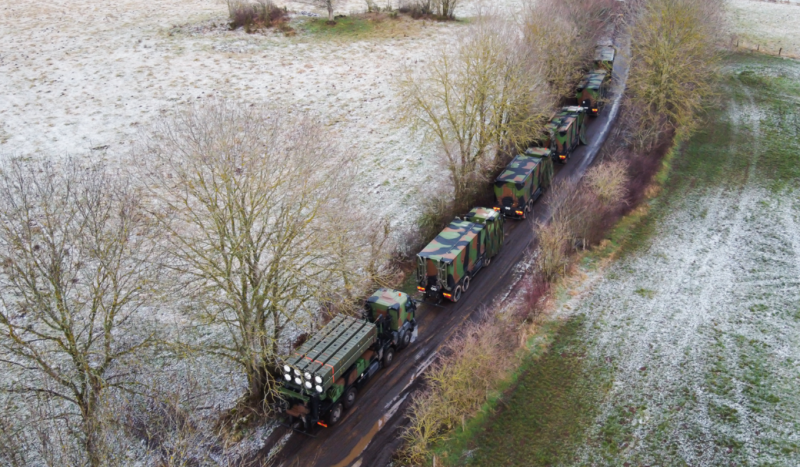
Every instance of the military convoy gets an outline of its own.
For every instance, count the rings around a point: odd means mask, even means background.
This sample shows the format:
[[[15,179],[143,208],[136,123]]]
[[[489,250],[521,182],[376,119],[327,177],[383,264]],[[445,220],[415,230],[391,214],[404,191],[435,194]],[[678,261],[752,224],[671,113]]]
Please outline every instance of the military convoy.
[[[587,75],[577,89],[578,106],[563,107],[547,125],[545,139],[538,147],[532,147],[513,159],[494,181],[495,206],[491,208],[474,207],[463,219],[456,218],[416,256],[416,278],[418,291],[428,300],[458,302],[469,289],[473,277],[499,253],[504,243],[504,218],[525,219],[532,213],[533,204],[550,184],[554,175],[553,160],[565,163],[580,143],[586,144],[585,129],[587,113],[596,116],[602,105],[613,66],[615,51],[610,45],[598,46],[595,62],[597,69]],[[366,300],[362,317],[337,316],[284,360],[274,410],[286,416],[289,427],[307,433],[317,426],[327,427],[336,424],[347,410],[353,407],[360,391],[378,371],[391,365],[396,353],[409,345],[417,331],[416,312],[418,303],[405,293],[382,287]]]
[[[363,319],[340,315],[336,317],[295,351],[292,356],[285,358],[283,366],[283,382],[277,389],[280,396],[274,409],[288,418],[287,422],[292,429],[299,420],[302,432],[308,432],[317,425],[325,427],[336,424],[341,418],[345,410],[349,410],[355,403],[358,393],[378,371],[391,365],[396,352],[408,346],[417,327],[415,318],[416,304],[407,294],[395,290],[383,288],[377,291],[366,301]]]

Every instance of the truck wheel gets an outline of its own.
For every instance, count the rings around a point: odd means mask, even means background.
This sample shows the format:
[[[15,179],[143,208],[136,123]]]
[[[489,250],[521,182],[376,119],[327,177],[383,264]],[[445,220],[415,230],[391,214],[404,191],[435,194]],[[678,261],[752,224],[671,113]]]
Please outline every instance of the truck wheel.
[[[490,257],[486,257],[484,263],[484,267],[488,267],[491,263],[492,262],[492,258]]]
[[[456,303],[460,300],[462,293],[462,289],[460,285],[455,288],[452,298],[452,302]]]
[[[469,288],[471,280],[469,276],[466,276],[463,281],[463,291],[466,292]]]
[[[333,426],[341,420],[343,412],[343,407],[341,403],[337,401],[331,408],[327,415],[326,419],[328,426]]]
[[[344,409],[348,410],[353,407],[356,401],[357,391],[355,387],[351,387],[344,395],[343,403]]]
[[[383,368],[390,366],[393,361],[394,355],[394,349],[390,347],[385,350],[382,360],[382,364]]]
[[[399,350],[406,348],[409,344],[411,340],[411,332],[407,329],[403,334],[403,335],[400,341],[398,349]]]

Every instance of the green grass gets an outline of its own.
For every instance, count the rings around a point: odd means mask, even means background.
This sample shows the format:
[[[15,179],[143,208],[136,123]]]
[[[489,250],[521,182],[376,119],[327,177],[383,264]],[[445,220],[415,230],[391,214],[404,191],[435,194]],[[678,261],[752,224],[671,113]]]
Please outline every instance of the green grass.
[[[777,196],[787,196],[800,186],[800,63],[746,53],[729,56],[721,82],[721,102],[709,111],[702,128],[685,141],[676,144],[656,177],[663,187],[659,196],[649,202],[649,209],[636,211],[622,219],[612,231],[605,246],[585,255],[582,266],[589,267],[611,254],[645,254],[663,219],[680,206],[687,195],[702,196],[720,190],[735,197],[746,183],[759,183]],[[636,443],[632,421],[642,415],[643,407],[618,405],[593,439],[587,439],[587,428],[594,423],[597,405],[613,380],[613,362],[589,361],[584,350],[593,345],[584,332],[585,325],[579,314],[566,323],[543,331],[546,338],[523,363],[511,387],[503,396],[487,405],[484,411],[437,450],[437,457],[447,465],[523,466],[575,464],[574,451],[585,442],[597,446],[611,466],[629,445]],[[708,392],[723,396],[735,391],[737,378],[745,378],[751,414],[782,401],[773,388],[775,382],[764,363],[768,358],[758,342],[715,335],[710,368],[704,377]],[[712,421],[720,426],[736,424],[742,416],[738,408],[724,404],[711,404],[708,413]],[[664,446],[662,465],[682,465],[681,457],[668,442],[668,434],[674,427],[658,427],[652,441]],[[684,388],[684,392],[675,396],[675,405],[665,410],[676,414],[696,405],[691,388]],[[736,439],[719,436],[713,448],[736,454],[743,447]],[[785,453],[798,453],[798,444],[787,440],[778,440],[776,448]],[[646,299],[658,300],[658,296],[644,287],[633,291]],[[753,319],[766,310],[756,304],[752,307]],[[785,310],[788,315],[800,318],[800,310]],[[709,211],[698,210],[696,217],[704,220]],[[753,265],[764,269],[770,265]]]
[[[298,28],[305,33],[321,38],[341,37],[348,38],[365,38],[375,31],[376,23],[369,19],[357,16],[348,16],[335,19],[335,24],[328,24],[327,18],[317,18],[305,21],[298,25]]]

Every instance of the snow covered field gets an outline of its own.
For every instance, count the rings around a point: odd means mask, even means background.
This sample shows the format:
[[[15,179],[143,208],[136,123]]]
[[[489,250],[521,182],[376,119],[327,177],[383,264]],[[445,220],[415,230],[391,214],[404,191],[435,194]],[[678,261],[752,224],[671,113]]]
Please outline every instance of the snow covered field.
[[[592,294],[573,312],[586,318],[584,339],[591,358],[598,366],[611,365],[614,374],[608,391],[603,393],[598,417],[587,427],[586,442],[580,449],[578,465],[623,465],[765,465],[800,465],[800,396],[796,390],[800,375],[800,195],[796,177],[781,188],[764,176],[764,166],[776,164],[775,151],[784,149],[789,158],[797,146],[794,126],[774,92],[782,81],[758,81],[750,76],[762,73],[757,67],[741,73],[743,83],[720,125],[700,149],[716,152],[706,157],[729,163],[707,165],[686,192],[675,190],[664,218],[659,220],[650,244],[612,266]],[[726,182],[707,184],[706,173],[717,170]],[[703,153],[691,152],[686,157],[703,157]],[[713,137],[716,130],[727,136]],[[784,67],[776,60],[771,66]]]
[[[765,47],[772,53],[777,53],[781,47],[784,53],[788,53],[796,57],[800,57],[800,5],[800,1],[792,4],[778,3],[750,0],[729,0],[729,5],[732,25],[748,47],[759,45],[763,48]]]
[[[113,158],[128,151],[138,131],[145,129],[157,118],[186,105],[219,96],[254,104],[282,104],[292,109],[316,111],[337,135],[360,156],[362,171],[361,190],[384,215],[395,216],[399,223],[413,223],[416,187],[438,176],[432,149],[423,147],[419,138],[396,121],[397,79],[405,67],[422,65],[464,25],[451,23],[413,22],[404,33],[367,40],[343,39],[322,40],[300,35],[291,38],[273,32],[252,35],[226,29],[227,6],[221,0],[122,0],[111,3],[95,0],[58,0],[2,3],[0,17],[0,155],[56,157],[94,153]],[[337,14],[366,10],[366,2],[351,0],[341,2]],[[307,2],[288,2],[293,11],[317,11]],[[471,14],[473,3],[465,2],[458,15]],[[516,5],[515,0],[503,0],[499,5]]]

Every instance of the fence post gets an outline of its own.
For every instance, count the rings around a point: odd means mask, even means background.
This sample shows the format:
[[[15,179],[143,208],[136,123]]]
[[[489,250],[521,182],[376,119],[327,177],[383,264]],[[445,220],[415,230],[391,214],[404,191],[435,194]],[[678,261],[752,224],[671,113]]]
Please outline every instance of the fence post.
[[[760,51],[760,44],[758,44],[757,47],[757,51]]]
[[[780,58],[782,52],[782,48],[779,49],[779,54],[778,54]]]

